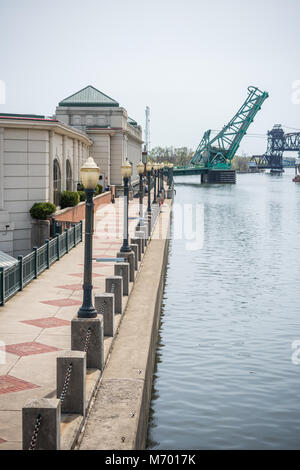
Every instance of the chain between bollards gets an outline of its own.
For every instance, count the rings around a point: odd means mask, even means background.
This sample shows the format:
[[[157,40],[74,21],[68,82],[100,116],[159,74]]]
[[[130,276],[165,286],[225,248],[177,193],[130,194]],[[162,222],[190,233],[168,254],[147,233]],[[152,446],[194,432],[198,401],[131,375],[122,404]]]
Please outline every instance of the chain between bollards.
[[[35,450],[36,448],[38,435],[41,424],[41,415],[39,414],[36,419],[36,421],[30,444],[29,449],[30,450]]]
[[[59,398],[60,398],[61,404],[62,405],[66,397],[71,376],[72,370],[72,362],[70,362],[66,371],[65,379],[61,394]]]

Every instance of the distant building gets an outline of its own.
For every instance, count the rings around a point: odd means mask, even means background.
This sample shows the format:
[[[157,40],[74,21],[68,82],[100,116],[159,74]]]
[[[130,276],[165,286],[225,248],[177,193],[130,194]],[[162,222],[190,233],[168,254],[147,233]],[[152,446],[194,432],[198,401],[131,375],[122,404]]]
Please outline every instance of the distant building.
[[[141,159],[142,129],[134,120],[128,117],[127,111],[114,100],[90,85],[82,90],[61,101],[56,109],[56,115],[52,118],[35,115],[0,114],[0,250],[14,256],[25,254],[31,250],[31,226],[32,222],[29,211],[34,202],[50,201],[58,205],[61,191],[66,190],[76,190],[80,177],[80,167],[90,154],[101,168],[100,185],[122,185],[120,166],[126,158],[133,164],[133,181],[136,177],[136,163]]]

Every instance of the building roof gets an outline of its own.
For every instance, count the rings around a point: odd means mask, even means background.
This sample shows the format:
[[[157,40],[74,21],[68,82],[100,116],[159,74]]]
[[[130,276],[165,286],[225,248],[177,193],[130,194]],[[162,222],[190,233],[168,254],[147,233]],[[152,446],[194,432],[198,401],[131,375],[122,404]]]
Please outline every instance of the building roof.
[[[85,106],[104,107],[102,106],[111,107],[119,107],[119,103],[113,99],[92,86],[90,85],[59,102],[59,106],[80,106],[87,107]]]
[[[57,122],[57,120],[53,118],[46,118],[46,117],[42,115],[24,114],[4,113],[0,113],[0,119],[7,119],[24,120],[43,121],[53,121]]]
[[[129,117],[128,118],[128,123],[134,126],[137,126],[138,125],[136,121],[133,119]]]
[[[0,250],[0,267],[8,268],[9,267],[18,262],[17,261],[17,260],[11,256]]]

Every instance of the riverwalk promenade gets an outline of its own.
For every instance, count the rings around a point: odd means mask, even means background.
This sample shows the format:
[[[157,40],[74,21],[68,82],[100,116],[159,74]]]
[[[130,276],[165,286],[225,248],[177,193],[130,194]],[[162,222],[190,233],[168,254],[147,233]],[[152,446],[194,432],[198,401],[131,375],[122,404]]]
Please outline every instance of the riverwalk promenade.
[[[0,369],[0,450],[13,449],[22,449],[22,408],[28,401],[45,397],[56,398],[56,358],[65,350],[71,350],[71,321],[75,316],[82,302],[83,265],[84,261],[84,243],[81,243],[59,261],[6,303],[4,307],[0,307],[0,338],[2,351]],[[101,205],[95,215],[93,246],[93,258],[114,258],[121,248],[123,235],[123,198],[118,198],[115,204]],[[105,292],[105,278],[114,275],[114,262],[99,262],[93,260],[93,285],[95,294]],[[138,220],[139,206],[138,199],[133,199],[129,205],[129,235],[133,236]],[[114,337],[104,337],[104,355],[107,362],[114,341]],[[95,384],[99,379],[99,373],[90,375],[90,395],[86,398],[90,401],[95,390]],[[62,426],[62,448],[68,448],[72,439]],[[115,325],[117,331],[121,318],[121,314],[115,314]],[[128,302],[128,296],[123,296],[123,314]],[[145,196],[143,211],[147,206],[147,200]],[[136,273],[141,272],[142,260]],[[130,283],[129,294],[133,288],[134,283]]]

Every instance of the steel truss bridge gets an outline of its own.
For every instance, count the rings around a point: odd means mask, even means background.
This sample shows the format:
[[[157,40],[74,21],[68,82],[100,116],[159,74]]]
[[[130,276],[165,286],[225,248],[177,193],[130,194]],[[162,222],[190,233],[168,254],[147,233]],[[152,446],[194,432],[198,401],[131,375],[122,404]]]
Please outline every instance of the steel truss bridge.
[[[283,170],[283,153],[286,151],[295,151],[299,152],[300,157],[300,132],[289,133],[285,133],[282,128],[281,124],[275,124],[272,130],[267,132],[268,139],[266,152],[262,155],[254,155],[250,160],[256,163],[256,167],[260,169]]]
[[[268,96],[268,92],[264,92],[253,86],[249,86],[247,98],[234,116],[215,137],[211,137],[211,130],[206,130],[198,147],[189,164],[185,167],[174,167],[174,175],[200,174],[205,175],[211,175],[206,182],[215,182],[219,181],[219,175],[226,179],[225,172],[228,172],[227,176],[229,176],[229,172],[234,173],[231,169],[231,162],[236,153],[242,139],[246,133],[255,116]],[[235,176],[233,181],[226,182],[235,182]]]

